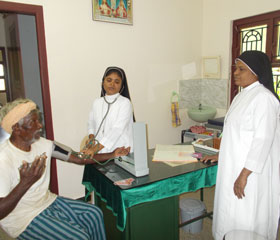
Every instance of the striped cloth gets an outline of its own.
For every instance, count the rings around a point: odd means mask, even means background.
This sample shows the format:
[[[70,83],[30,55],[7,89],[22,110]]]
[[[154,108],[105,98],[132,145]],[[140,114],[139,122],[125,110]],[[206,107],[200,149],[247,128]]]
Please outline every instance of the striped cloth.
[[[100,209],[93,205],[79,201],[61,197],[57,197],[57,199],[46,209],[35,218],[33,220],[26,229],[17,239],[22,240],[87,240],[104,240],[106,239],[104,227],[103,215]]]
[[[177,127],[181,125],[181,121],[179,115],[179,107],[178,102],[171,102],[171,106],[172,118],[172,125],[173,127]]]

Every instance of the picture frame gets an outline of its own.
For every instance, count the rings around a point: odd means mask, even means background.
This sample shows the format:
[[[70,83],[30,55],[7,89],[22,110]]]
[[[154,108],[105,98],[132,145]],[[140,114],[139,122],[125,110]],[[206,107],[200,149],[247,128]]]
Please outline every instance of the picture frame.
[[[203,78],[214,79],[220,79],[220,56],[216,56],[212,57],[203,57],[202,62],[203,60]]]
[[[116,23],[123,24],[132,25],[133,23],[133,13],[132,8],[133,0],[92,0],[93,20],[100,21]]]

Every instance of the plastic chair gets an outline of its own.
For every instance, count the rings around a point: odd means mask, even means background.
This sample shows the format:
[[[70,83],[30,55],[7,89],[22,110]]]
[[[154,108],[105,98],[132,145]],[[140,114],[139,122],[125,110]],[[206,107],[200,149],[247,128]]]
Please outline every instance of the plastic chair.
[[[223,239],[226,240],[266,240],[268,239],[254,232],[243,230],[233,230],[227,233],[226,233]]]
[[[89,139],[88,135],[86,135],[82,140],[80,144],[80,151],[82,151],[85,146],[88,139]],[[89,195],[91,195],[91,199],[90,202],[87,202],[93,204],[95,203],[94,198],[95,200],[94,192],[93,192]]]
[[[86,143],[89,138],[87,134],[82,140],[80,144],[80,151],[83,150],[84,146],[85,148]]]
[[[3,240],[14,240],[14,238],[10,237],[0,226],[0,239]]]

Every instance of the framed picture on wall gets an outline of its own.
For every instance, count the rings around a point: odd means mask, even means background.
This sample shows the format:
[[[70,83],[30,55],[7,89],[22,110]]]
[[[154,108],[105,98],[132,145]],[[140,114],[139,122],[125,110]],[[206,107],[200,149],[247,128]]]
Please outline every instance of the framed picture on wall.
[[[220,79],[220,56],[216,56],[214,57],[203,57],[202,62],[203,60],[203,76],[204,78],[213,79]]]
[[[92,0],[93,14],[93,20],[100,21],[110,22],[124,24],[132,25],[133,24],[133,20],[132,5],[133,0]]]

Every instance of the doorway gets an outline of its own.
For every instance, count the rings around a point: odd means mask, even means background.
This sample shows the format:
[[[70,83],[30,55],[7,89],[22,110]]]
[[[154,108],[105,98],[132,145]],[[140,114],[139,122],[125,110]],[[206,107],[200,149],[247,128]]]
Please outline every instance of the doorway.
[[[16,20],[15,24],[22,24],[22,21],[26,21],[24,25],[33,25],[35,39],[31,40],[37,42],[36,47],[36,53],[30,53],[30,49],[23,48],[22,44],[19,45],[19,49],[13,46],[17,46],[15,42],[9,51],[9,46],[4,46],[5,58],[8,69],[10,64],[14,64],[12,71],[6,69],[5,74],[6,87],[9,89],[6,100],[11,101],[18,96],[23,97],[31,96],[30,91],[35,91],[39,94],[40,98],[35,98],[33,94],[31,99],[37,103],[43,112],[43,119],[45,130],[45,134],[46,138],[52,140],[54,139],[50,97],[48,73],[46,49],[44,24],[43,15],[43,10],[42,6],[8,2],[4,1],[0,1],[0,12],[2,16],[14,16]],[[58,194],[58,188],[56,170],[56,163],[53,158],[51,166],[51,191]],[[20,34],[21,30],[16,26],[13,28],[8,29],[9,35],[14,35],[17,37],[12,41],[18,41],[17,36],[22,39],[24,37]],[[11,77],[14,77],[13,81],[16,81],[18,84],[17,88],[20,88],[18,93],[19,95],[12,94],[11,87],[14,83],[10,81]],[[37,76],[25,75],[24,72],[24,68],[28,71],[36,72]],[[24,54],[27,59],[31,57],[34,59],[22,62]],[[37,69],[30,70],[31,65],[37,65]],[[37,59],[37,63],[30,63],[36,59]],[[23,65],[27,63],[27,67]],[[9,54],[11,55],[9,60]]]

